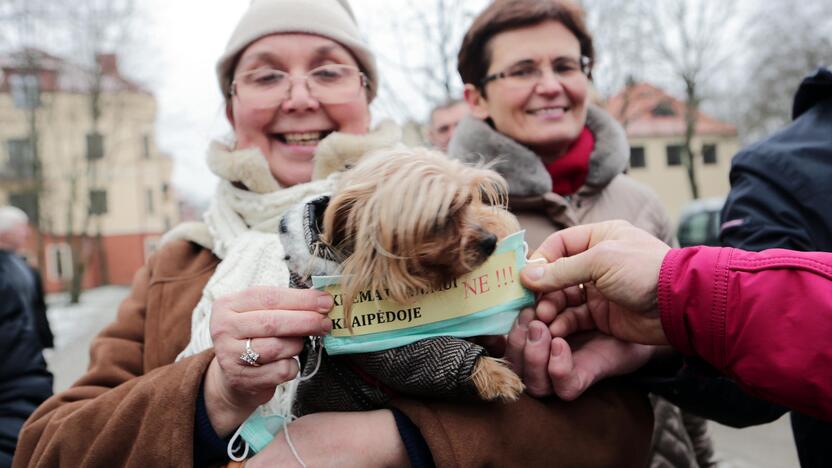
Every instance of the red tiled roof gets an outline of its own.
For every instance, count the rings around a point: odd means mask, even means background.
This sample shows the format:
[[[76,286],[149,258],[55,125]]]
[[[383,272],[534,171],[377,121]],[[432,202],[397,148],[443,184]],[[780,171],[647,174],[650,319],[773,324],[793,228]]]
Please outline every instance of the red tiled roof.
[[[48,92],[55,91],[87,93],[92,86],[94,76],[92,71],[81,65],[63,59],[37,49],[26,49],[17,51],[0,56],[0,67],[3,73],[0,82],[0,92],[9,92],[6,76],[17,71],[26,71],[30,66],[28,62],[35,61],[41,83],[41,89]],[[101,90],[105,92],[128,91],[150,95],[152,93],[136,83],[120,75],[116,67],[108,70],[102,75]]]
[[[686,127],[685,120],[685,104],[657,87],[647,83],[637,83],[619,92],[608,100],[606,105],[607,111],[624,126],[629,137],[684,136]],[[698,115],[696,130],[697,135],[716,135],[733,136],[738,133],[734,125],[717,120],[700,111]],[[673,115],[658,115],[653,111],[658,107],[670,112],[665,113]]]

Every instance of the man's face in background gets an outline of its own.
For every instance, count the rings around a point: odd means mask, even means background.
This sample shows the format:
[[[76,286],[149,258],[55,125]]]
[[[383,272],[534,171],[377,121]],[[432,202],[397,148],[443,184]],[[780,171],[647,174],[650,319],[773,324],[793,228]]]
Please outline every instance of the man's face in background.
[[[470,112],[466,102],[462,101],[446,107],[436,109],[432,112],[428,137],[431,144],[442,151],[446,151],[455,129],[460,120]]]

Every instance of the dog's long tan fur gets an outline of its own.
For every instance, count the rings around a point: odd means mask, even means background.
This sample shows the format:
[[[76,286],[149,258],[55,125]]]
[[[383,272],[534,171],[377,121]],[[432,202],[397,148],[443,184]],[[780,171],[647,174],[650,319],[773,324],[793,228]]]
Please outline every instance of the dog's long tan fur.
[[[381,151],[365,156],[356,166],[344,173],[324,214],[322,240],[341,255],[343,279],[342,288],[346,324],[351,323],[350,308],[353,298],[363,289],[385,291],[395,302],[408,303],[413,292],[439,286],[473,270],[484,262],[490,253],[483,245],[492,246],[499,239],[520,229],[517,219],[506,210],[507,184],[500,175],[484,167],[471,167],[447,158],[443,153],[419,148],[402,148]],[[523,389],[520,379],[500,360],[485,357],[480,359],[473,380],[483,398],[515,399]]]
[[[389,291],[389,296],[397,302],[406,303],[412,291],[440,285],[474,269],[486,259],[478,253],[474,243],[486,235],[492,234],[500,238],[520,229],[516,219],[505,210],[507,184],[497,173],[484,168],[469,167],[436,151],[409,148],[377,152],[366,157],[342,177],[324,215],[323,240],[343,254],[344,294],[346,309],[355,295],[364,288]],[[488,232],[483,225],[487,225],[493,230],[502,227],[503,232]]]

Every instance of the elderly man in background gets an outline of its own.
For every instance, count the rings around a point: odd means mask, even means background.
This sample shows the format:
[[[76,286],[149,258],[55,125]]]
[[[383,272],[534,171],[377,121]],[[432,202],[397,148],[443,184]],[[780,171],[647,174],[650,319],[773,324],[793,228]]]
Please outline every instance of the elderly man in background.
[[[465,101],[461,99],[446,102],[436,107],[431,111],[428,132],[428,138],[431,145],[442,151],[447,151],[448,145],[453,135],[454,130],[461,119],[469,114],[469,108]]]
[[[1,207],[0,212],[0,355],[2,359],[0,363],[0,468],[11,466],[19,431],[25,421],[35,408],[52,394],[52,377],[48,370],[42,354],[44,344],[38,334],[35,318],[42,306],[42,295],[39,279],[23,258],[16,253],[25,243],[29,229],[27,216],[19,209],[12,207]]]

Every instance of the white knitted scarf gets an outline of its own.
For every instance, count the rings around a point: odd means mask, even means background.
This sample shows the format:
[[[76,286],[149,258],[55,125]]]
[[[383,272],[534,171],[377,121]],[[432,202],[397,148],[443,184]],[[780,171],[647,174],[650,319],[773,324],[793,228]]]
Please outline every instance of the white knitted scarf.
[[[213,302],[217,298],[255,286],[262,285],[285,287],[289,286],[289,271],[284,259],[285,254],[278,233],[280,219],[289,208],[311,196],[330,192],[341,172],[352,165],[367,152],[396,145],[401,139],[400,129],[391,122],[382,122],[375,130],[365,135],[344,134],[335,132],[320,142],[316,151],[312,182],[282,189],[272,176],[267,162],[259,150],[253,149],[234,151],[219,143],[212,144],[208,154],[208,163],[211,170],[222,179],[202,223],[186,223],[178,226],[164,236],[163,243],[178,239],[187,239],[210,249],[221,261],[205,287],[201,298],[192,315],[190,344],[177,356],[177,361],[212,347],[209,327]],[[259,409],[263,415],[290,416],[297,380],[278,386],[273,398]],[[246,188],[238,188],[233,182],[240,182]]]
[[[213,346],[209,328],[213,302],[216,298],[261,285],[285,287],[289,286],[289,272],[284,260],[285,253],[278,234],[278,226],[282,215],[291,207],[309,196],[330,191],[337,174],[325,179],[297,185],[289,188],[280,188],[276,185],[253,181],[240,181],[246,185],[262,190],[277,187],[274,191],[261,193],[236,187],[230,180],[238,179],[240,170],[229,171],[229,166],[238,168],[241,161],[258,161],[254,163],[243,163],[261,165],[257,158],[252,158],[244,151],[234,153],[226,151],[215,145],[208,163],[214,172],[225,180],[221,180],[204,219],[213,242],[211,248],[214,254],[222,260],[203,290],[203,294],[192,315],[190,344],[178,355],[177,360],[196,354]],[[289,416],[297,383],[293,380],[278,387],[272,399],[260,410],[269,415]],[[236,164],[224,164],[224,158],[232,158]]]

